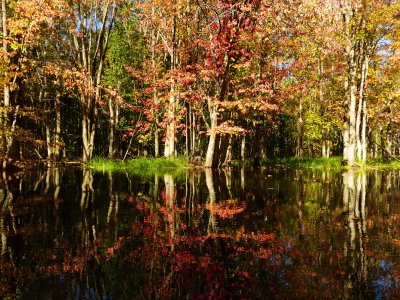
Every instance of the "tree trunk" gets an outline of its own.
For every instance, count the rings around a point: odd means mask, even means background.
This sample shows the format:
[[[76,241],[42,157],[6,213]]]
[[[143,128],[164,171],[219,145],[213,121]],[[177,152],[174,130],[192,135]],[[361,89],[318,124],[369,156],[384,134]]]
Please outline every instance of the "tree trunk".
[[[232,158],[232,143],[233,137],[231,136],[229,136],[228,146],[226,152],[225,160],[223,165],[228,166],[230,165]]]
[[[114,108],[113,101],[110,96],[109,101],[109,118],[110,122],[109,127],[110,125],[109,132],[109,142],[108,157],[109,159],[113,159],[114,157],[114,149],[115,129],[116,124],[115,119],[115,113]]]
[[[166,129],[166,135],[164,155],[166,158],[175,156],[175,117],[176,95],[175,80],[173,79],[170,87],[169,104],[167,108],[167,119],[168,121]],[[176,26],[175,17],[174,19],[172,31],[172,45],[170,53],[171,59],[170,57],[171,67],[171,76],[174,76],[173,72],[174,72],[176,65],[177,61],[175,45]]]
[[[299,110],[297,124],[297,131],[296,150],[296,157],[302,157],[303,155],[303,128],[302,109],[302,103],[300,99],[299,106]]]
[[[191,146],[190,137],[191,137],[190,132],[190,117],[191,113],[190,112],[190,108],[189,103],[185,102],[185,109],[186,107],[185,116],[185,152],[186,158],[189,158],[190,156],[190,144]]]
[[[192,135],[191,140],[192,144],[191,146],[192,152],[195,156],[199,154],[196,153],[196,116],[194,112],[190,115],[192,115],[191,122],[191,129]]]
[[[218,114],[218,110],[217,106],[213,106],[215,107],[210,108],[211,120],[211,124],[209,132],[210,136],[209,137],[209,141],[207,149],[205,165],[206,168],[211,168],[215,166],[214,163],[215,148],[216,148],[217,135],[216,131]],[[211,104],[209,102],[209,108]]]
[[[109,99],[109,127],[110,125],[109,132],[109,141],[108,158],[112,159],[115,158],[116,151],[115,142],[116,136],[116,132],[119,120],[119,108],[118,99],[119,98],[110,96]],[[120,89],[121,83],[118,83],[118,94],[120,94]]]
[[[356,154],[356,144],[358,135],[356,129],[356,94],[357,90],[356,81],[356,72],[355,65],[351,67],[350,75],[349,98],[348,114],[349,124],[348,135],[349,133],[348,142],[348,157],[347,161],[349,166],[353,166],[355,164]]]
[[[244,135],[241,140],[241,160],[244,161],[245,161],[245,157],[246,143],[246,138]]]
[[[154,85],[153,90],[153,103],[155,107],[153,111],[154,116],[155,120],[154,143],[154,153],[155,157],[159,157],[160,156],[159,149],[159,137],[158,120],[159,122],[158,115],[158,102],[157,89]],[[156,30],[154,29],[152,30],[151,39],[151,62],[154,75],[153,81],[156,82],[157,78],[156,77],[156,43],[158,38],[158,34],[156,37]],[[151,14],[155,14],[155,8],[154,7]]]
[[[172,85],[170,89],[170,93],[168,111],[167,118],[168,116],[168,123],[166,129],[166,136],[165,145],[164,156],[168,158],[174,156],[175,154],[175,122],[175,89],[173,85]]]
[[[7,133],[9,127],[8,108],[10,105],[10,85],[8,77],[7,67],[5,67],[5,72],[4,76],[5,78],[3,88],[3,107],[0,113],[0,118],[1,122],[0,126],[2,126],[2,158],[1,156],[2,162],[2,166],[3,170],[7,168],[7,154],[10,150],[7,148],[8,142],[8,131]],[[3,50],[4,54],[8,54],[8,43],[7,39],[8,35],[7,26],[7,13],[6,0],[2,0],[1,4],[2,8],[2,20],[3,46]]]
[[[55,157],[56,161],[60,161],[62,156],[61,151],[61,125],[61,108],[60,93],[56,95],[55,103],[56,119],[55,138]]]

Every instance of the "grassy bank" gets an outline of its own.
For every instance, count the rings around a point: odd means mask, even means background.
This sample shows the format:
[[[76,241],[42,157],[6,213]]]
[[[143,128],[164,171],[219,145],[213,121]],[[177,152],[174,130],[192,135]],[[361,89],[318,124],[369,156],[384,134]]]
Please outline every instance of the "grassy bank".
[[[375,159],[368,161],[368,163],[364,166],[362,167],[373,169],[393,169],[395,170],[400,169],[400,161],[398,160],[384,161],[381,159]]]
[[[89,163],[89,167],[97,171],[141,171],[139,170],[147,171],[168,170],[179,169],[183,169],[191,166],[187,161],[185,157],[167,158],[151,158],[141,157],[124,161],[112,160],[105,158],[94,157]]]
[[[188,163],[185,157],[181,156],[182,157],[170,158],[150,158],[142,157],[131,159],[124,161],[96,157],[91,160],[89,164],[89,167],[97,171],[121,171],[135,173],[144,172],[144,171],[152,173],[157,172],[174,171],[182,170],[193,166],[189,163]],[[317,158],[305,157],[300,158],[296,157],[289,157],[287,158],[266,159],[261,162],[262,166],[273,165],[278,165],[297,166],[301,167],[327,169],[335,169],[348,168],[341,165],[342,161],[342,157],[337,157],[325,158],[321,157]],[[400,161],[396,160],[386,161],[379,159],[368,160],[367,164],[363,165],[359,164],[360,168],[365,169],[400,169]],[[253,162],[250,159],[245,161],[233,161],[231,166],[242,166],[251,167]]]
[[[343,158],[339,157],[323,158],[324,157],[315,158],[305,157],[301,158],[293,157],[287,158],[281,158],[273,160],[267,160],[263,161],[263,165],[274,164],[278,164],[298,166],[316,168],[329,168],[333,169],[348,168],[347,166],[342,166],[342,162]],[[366,164],[362,164],[361,162],[357,162],[360,169],[400,169],[400,160],[383,161],[382,159],[369,159]]]
[[[341,168],[342,158],[343,157],[337,157],[325,158],[321,157],[317,158],[303,157],[290,157],[286,158],[279,158],[271,160],[264,160],[262,163],[263,165],[274,164],[292,165],[308,167],[323,168]]]
[[[316,158],[306,157],[298,158],[300,157],[289,157],[285,158],[266,159],[261,162],[261,166],[276,165],[282,165],[303,167],[312,168],[317,168],[324,169],[322,168],[337,169],[345,169],[349,167],[345,166],[342,166],[343,157],[336,157],[326,158],[320,157]],[[382,159],[371,159],[365,164],[358,163],[358,166],[362,169],[400,169],[400,160],[383,161]],[[252,166],[253,161],[249,160],[244,161],[236,161],[232,164],[235,166]]]

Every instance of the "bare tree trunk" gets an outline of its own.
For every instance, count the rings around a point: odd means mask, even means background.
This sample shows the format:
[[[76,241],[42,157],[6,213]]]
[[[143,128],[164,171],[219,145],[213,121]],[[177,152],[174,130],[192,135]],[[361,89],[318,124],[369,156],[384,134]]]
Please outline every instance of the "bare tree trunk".
[[[95,107],[91,108],[95,111],[93,116],[89,113],[85,106],[83,107],[82,124],[82,131],[83,153],[83,162],[85,163],[89,162],[92,157],[94,145],[93,145],[95,133],[96,120],[97,116],[97,107]]]
[[[245,159],[246,142],[246,137],[244,136],[243,135],[241,142],[241,160],[244,161]]]
[[[229,166],[232,159],[232,140],[233,138],[231,134],[228,139],[228,148],[227,146],[225,158],[223,164],[223,166]]]
[[[302,157],[303,155],[303,128],[302,109],[302,103],[300,99],[299,104],[299,110],[297,124],[297,131],[296,150],[296,157]]]
[[[205,167],[210,168],[214,167],[214,156],[216,145],[217,135],[216,131],[218,114],[218,110],[217,106],[213,106],[215,107],[210,108],[211,120],[211,124],[209,132],[210,136],[209,137],[209,141],[207,150],[206,157]],[[211,105],[211,103],[209,103],[209,108]]]
[[[170,87],[169,104],[167,108],[167,114],[168,122],[166,130],[166,136],[164,156],[168,158],[175,156],[175,117],[176,101],[176,97],[175,92],[176,94],[175,80],[173,79]],[[171,76],[174,76],[173,72],[177,64],[177,59],[175,46],[176,42],[176,22],[174,17],[172,32],[172,45],[170,53],[171,58]]]
[[[110,96],[109,103],[109,111],[110,115],[109,118],[110,122],[109,135],[109,141],[108,158],[113,159],[114,157],[114,149],[115,129],[115,125],[116,127],[115,120],[115,116],[113,101]]]
[[[9,151],[7,148],[8,140],[7,136],[9,136],[7,132],[9,127],[8,108],[10,105],[10,84],[8,78],[7,66],[6,66],[4,77],[5,77],[3,89],[3,108],[0,112],[1,117],[2,135],[2,150],[3,148],[2,166],[3,170],[7,168],[7,152]],[[7,37],[8,39],[7,23],[7,13],[6,0],[2,0],[1,4],[2,8],[2,22],[3,44],[3,50],[6,55],[8,52],[8,44]]]
[[[153,103],[156,107],[153,113],[155,118],[155,122],[154,141],[154,149],[155,157],[159,157],[160,156],[159,149],[159,137],[158,120],[159,122],[158,115],[158,103],[157,88],[153,86]],[[158,37],[158,35],[156,35],[156,30],[154,29],[152,30],[151,39],[151,62],[154,75],[153,81],[155,82],[156,80],[156,44]],[[155,8],[154,7],[151,14],[155,14]]]
[[[112,159],[115,158],[116,151],[115,142],[116,136],[116,132],[119,120],[119,110],[118,97],[109,97],[109,127],[110,125],[109,132],[109,141],[108,158]],[[118,83],[118,94],[120,94],[120,89],[121,83]]]
[[[362,79],[361,77],[362,86],[360,89],[360,95],[363,99],[362,117],[361,141],[361,159],[363,164],[365,164],[367,157],[367,140],[366,136],[367,132],[367,123],[368,119],[367,108],[367,100],[364,95],[364,90],[367,86],[367,82],[366,82],[368,74],[369,64],[369,56],[367,55],[366,54],[363,66]]]
[[[173,157],[175,154],[175,121],[175,94],[174,96],[175,91],[175,87],[172,85],[170,89],[169,105],[168,110],[168,122],[166,130],[166,136],[165,147],[164,156],[168,158],[169,157]]]
[[[185,118],[185,154],[188,159],[191,155],[191,140],[190,142],[191,134],[190,135],[191,126],[190,122],[191,116],[190,107],[189,103],[186,102],[185,105],[186,109]]]
[[[60,97],[62,97],[58,94],[56,95],[55,104],[56,119],[55,138],[55,157],[56,161],[60,161],[62,156],[61,153],[61,104]]]

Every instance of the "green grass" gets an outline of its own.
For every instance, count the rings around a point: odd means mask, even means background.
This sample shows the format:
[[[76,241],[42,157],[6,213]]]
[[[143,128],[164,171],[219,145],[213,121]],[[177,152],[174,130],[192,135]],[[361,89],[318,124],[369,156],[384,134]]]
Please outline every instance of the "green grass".
[[[167,158],[151,158],[141,157],[124,161],[112,160],[104,158],[95,157],[89,162],[89,167],[97,171],[141,171],[139,170],[148,171],[167,170],[180,169],[187,168],[191,166],[187,161],[185,157]]]
[[[365,166],[364,165],[365,168],[378,169],[400,169],[400,161],[398,160],[385,161],[381,159],[371,159],[373,160],[369,160]]]
[[[290,157],[286,158],[279,158],[271,160],[265,160],[261,163],[264,165],[271,164],[277,164],[292,165],[308,167],[323,168],[341,168],[342,166],[341,167],[342,158],[340,157],[323,158],[323,157],[316,158],[304,157]]]
[[[317,168],[328,168],[332,169],[349,168],[346,166],[341,166],[343,157],[337,157],[325,158],[321,157],[317,158],[303,157],[304,158],[292,157],[282,158],[262,161],[262,165],[275,164],[292,165],[299,166]],[[367,161],[364,165],[358,162],[359,167],[363,169],[400,169],[400,160],[383,161],[382,159],[372,159]]]

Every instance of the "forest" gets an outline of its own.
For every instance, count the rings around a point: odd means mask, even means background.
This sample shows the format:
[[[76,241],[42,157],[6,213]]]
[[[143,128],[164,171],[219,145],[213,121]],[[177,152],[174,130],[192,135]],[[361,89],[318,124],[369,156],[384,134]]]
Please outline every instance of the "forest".
[[[400,88],[400,2],[396,0],[167,0],[1,0],[1,54],[0,156],[3,170],[17,161],[43,160],[50,164],[65,160],[78,160],[85,164],[95,157],[123,160],[140,156],[169,158],[183,155],[188,161],[199,160],[206,167],[218,167],[230,164],[232,160],[252,160],[256,162],[275,157],[323,157],[340,156],[346,165],[364,164],[370,159],[396,160],[400,153],[399,116]]]

